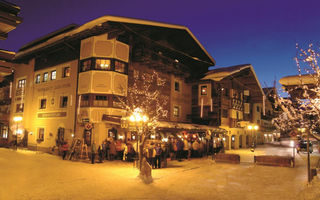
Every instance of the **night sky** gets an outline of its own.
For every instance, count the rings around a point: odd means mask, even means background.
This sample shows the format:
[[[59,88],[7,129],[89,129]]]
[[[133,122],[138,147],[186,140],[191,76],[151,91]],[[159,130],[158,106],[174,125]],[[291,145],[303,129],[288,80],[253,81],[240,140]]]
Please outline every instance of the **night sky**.
[[[13,51],[17,51],[23,45],[46,34],[72,23],[80,25],[104,15],[111,15],[144,19],[187,26],[216,61],[216,68],[248,63],[252,64],[263,87],[268,86],[273,86],[273,82],[276,78],[279,87],[278,80],[284,76],[297,74],[297,68],[293,59],[296,53],[295,45],[297,43],[305,47],[311,42],[315,44],[320,44],[320,1],[316,0],[178,0],[164,0],[160,1],[150,0],[55,0],[48,1],[43,0],[6,0],[21,7],[21,12],[19,16],[23,18],[23,23],[9,33],[8,39],[0,42],[0,48]]]

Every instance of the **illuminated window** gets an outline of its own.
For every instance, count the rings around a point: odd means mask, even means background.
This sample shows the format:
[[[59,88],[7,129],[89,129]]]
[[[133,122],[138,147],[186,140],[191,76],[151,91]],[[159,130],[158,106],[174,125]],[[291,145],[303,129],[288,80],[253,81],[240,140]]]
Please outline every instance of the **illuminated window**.
[[[174,106],[173,113],[173,114],[175,117],[179,117],[179,107],[178,106]]]
[[[20,103],[22,104],[16,104],[16,112],[19,113],[24,111],[24,103]]]
[[[89,60],[82,61],[81,68],[81,70],[82,72],[87,71],[91,69],[92,62],[91,59],[87,59]]]
[[[2,137],[4,138],[8,138],[8,126],[3,126],[2,129]]]
[[[125,73],[125,67],[126,67],[125,63],[115,60],[115,71],[123,73]]]
[[[46,107],[46,99],[41,99],[40,102],[40,109],[45,109]]]
[[[41,79],[41,75],[39,74],[37,75],[36,76],[35,82],[36,84],[40,83]]]
[[[22,79],[18,81],[18,88],[24,88],[26,84],[26,79]]]
[[[43,76],[43,82],[47,82],[48,80],[48,72],[45,72]]]
[[[71,72],[70,67],[65,67],[63,70],[63,77],[62,75],[63,78],[68,77],[70,77],[70,70]]]
[[[38,136],[37,141],[44,141],[44,128],[39,128],[38,131]]]
[[[179,92],[180,90],[180,86],[179,82],[175,81],[174,85],[175,84],[174,86],[175,88],[175,91]]]
[[[95,69],[102,70],[110,70],[111,68],[111,61],[108,59],[96,59],[96,62]]]
[[[100,106],[107,107],[108,105],[108,98],[107,96],[97,95],[96,94],[94,101],[94,106]]]
[[[201,86],[201,95],[207,95],[207,86]]]
[[[63,108],[67,107],[68,101],[68,97],[67,96],[63,96],[62,98],[61,96],[60,103],[60,107]]]
[[[56,80],[56,70],[52,70],[54,71],[51,71],[51,80]]]
[[[86,107],[89,106],[89,95],[81,95],[81,102],[80,106],[82,107]]]

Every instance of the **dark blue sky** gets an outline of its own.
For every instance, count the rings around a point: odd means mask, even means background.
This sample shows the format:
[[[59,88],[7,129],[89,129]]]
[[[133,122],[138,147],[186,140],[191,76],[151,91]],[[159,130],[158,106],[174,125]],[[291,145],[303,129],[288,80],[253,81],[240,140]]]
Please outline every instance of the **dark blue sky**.
[[[216,61],[218,67],[222,67],[248,63],[252,64],[254,68],[262,86],[273,86],[273,81],[287,75],[297,74],[297,69],[293,59],[296,53],[295,47],[296,43],[306,47],[310,42],[320,45],[320,1],[316,0],[178,0],[164,0],[160,1],[150,0],[56,0],[50,1],[42,0],[6,0],[21,6],[20,16],[25,20],[15,30],[9,33],[9,39],[0,42],[0,48],[9,50],[16,51],[23,45],[48,33],[56,30],[71,23],[81,24],[104,15],[112,15],[144,19],[187,26],[194,34]]]

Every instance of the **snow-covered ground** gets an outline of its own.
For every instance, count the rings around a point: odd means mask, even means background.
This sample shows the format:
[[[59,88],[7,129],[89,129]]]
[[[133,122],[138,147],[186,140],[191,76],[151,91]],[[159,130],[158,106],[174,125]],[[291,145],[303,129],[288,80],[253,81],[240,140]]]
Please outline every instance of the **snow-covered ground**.
[[[292,148],[264,145],[251,152],[247,150],[238,150],[228,151],[232,153],[239,153],[241,157],[241,164],[232,164],[216,163],[209,158],[196,159],[180,162],[170,160],[168,168],[152,170],[154,182],[146,186],[138,177],[138,170],[133,167],[132,163],[117,161],[100,163],[92,165],[87,162],[75,162],[63,160],[59,157],[44,153],[22,150],[15,151],[8,149],[0,148],[0,200],[7,200],[40,200],[94,199],[92,200],[105,199],[115,200],[126,199],[166,199],[171,200],[194,199],[263,200],[271,199],[276,200],[309,199],[320,200],[320,182],[317,176],[309,186],[307,182],[306,154],[296,155],[297,166],[293,168],[263,166],[253,165],[253,155],[269,154],[278,155],[292,155]],[[316,164],[319,155],[317,151],[312,156],[312,167]]]

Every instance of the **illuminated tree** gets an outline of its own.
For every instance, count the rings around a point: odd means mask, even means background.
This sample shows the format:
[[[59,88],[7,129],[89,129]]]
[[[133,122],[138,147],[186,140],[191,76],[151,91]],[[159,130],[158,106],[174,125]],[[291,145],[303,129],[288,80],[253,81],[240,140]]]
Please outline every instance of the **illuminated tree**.
[[[297,55],[295,59],[298,69],[298,77],[300,84],[296,85],[292,87],[286,87],[285,91],[288,95],[288,97],[275,97],[277,106],[280,106],[283,111],[284,112],[276,118],[272,120],[278,129],[284,130],[288,130],[288,128],[306,128],[315,138],[320,139],[319,129],[320,125],[320,119],[319,121],[320,111],[320,70],[318,62],[320,55],[318,52],[319,48],[316,49],[311,43],[306,50],[301,48],[297,44]],[[303,71],[305,72],[303,75]]]
[[[166,78],[155,71],[150,72],[134,71],[133,76],[130,76],[129,83],[127,98],[125,99],[119,99],[127,111],[128,114],[127,116],[132,116],[132,117],[130,124],[130,117],[127,121],[131,126],[137,126],[137,130],[138,138],[140,143],[138,153],[139,151],[139,166],[141,166],[143,150],[145,145],[146,140],[151,134],[155,134],[157,128],[159,124],[159,120],[163,120],[167,119],[169,106],[168,104],[169,98],[168,82]],[[147,119],[143,117],[143,116],[147,116]]]
[[[307,154],[308,182],[311,182],[310,160],[309,141],[309,136],[310,134],[320,141],[320,117],[320,106],[319,102],[320,98],[320,70],[318,62],[320,56],[319,51],[319,47],[315,48],[311,43],[307,49],[301,49],[297,44],[297,55],[295,59],[298,69],[298,74],[299,84],[290,84],[292,85],[297,85],[293,87],[287,87],[286,90],[288,94],[288,98],[283,98],[277,97],[276,101],[283,111],[283,113],[277,118],[273,120],[275,125],[281,129],[285,127],[302,128],[306,130],[307,138]],[[306,74],[302,75],[302,71],[306,71]]]

